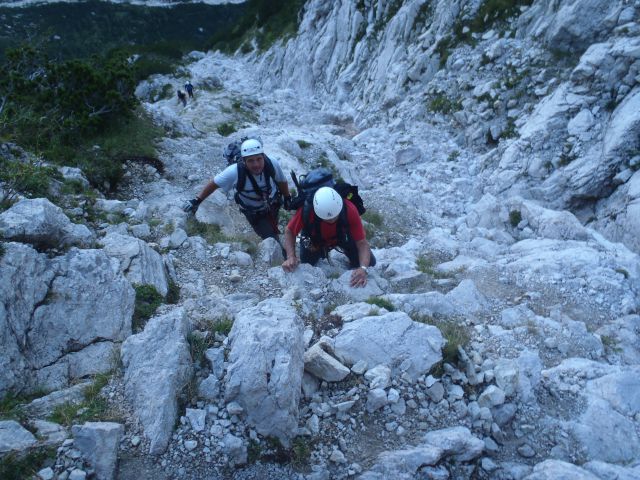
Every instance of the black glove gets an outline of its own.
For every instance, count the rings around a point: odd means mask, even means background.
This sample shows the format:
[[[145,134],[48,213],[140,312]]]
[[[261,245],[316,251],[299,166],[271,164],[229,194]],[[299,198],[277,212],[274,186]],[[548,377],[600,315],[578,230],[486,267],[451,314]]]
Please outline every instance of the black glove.
[[[293,206],[292,205],[292,199],[291,195],[288,195],[284,197],[284,204],[283,202],[284,209],[289,211],[294,210]]]
[[[198,198],[193,198],[195,199],[188,200],[184,206],[183,207],[183,211],[190,214],[195,214],[198,208],[202,201]]]

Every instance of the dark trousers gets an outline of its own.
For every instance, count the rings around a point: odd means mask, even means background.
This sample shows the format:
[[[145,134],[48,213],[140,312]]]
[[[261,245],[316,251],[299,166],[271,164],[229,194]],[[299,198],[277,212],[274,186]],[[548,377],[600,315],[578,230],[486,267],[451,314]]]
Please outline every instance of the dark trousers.
[[[300,262],[315,265],[320,258],[326,258],[329,250],[322,248],[315,249],[311,246],[307,246],[308,243],[303,240],[300,246]],[[359,257],[357,247],[353,239],[349,238],[347,242],[340,243],[336,246],[345,254],[349,260],[351,270],[360,267]],[[370,262],[369,266],[376,266],[376,260],[372,251],[370,249]]]
[[[258,212],[249,211],[242,209],[241,211],[245,216],[257,235],[264,239],[271,237],[278,240],[277,222],[280,208],[279,205],[274,205],[269,208],[271,209]]]

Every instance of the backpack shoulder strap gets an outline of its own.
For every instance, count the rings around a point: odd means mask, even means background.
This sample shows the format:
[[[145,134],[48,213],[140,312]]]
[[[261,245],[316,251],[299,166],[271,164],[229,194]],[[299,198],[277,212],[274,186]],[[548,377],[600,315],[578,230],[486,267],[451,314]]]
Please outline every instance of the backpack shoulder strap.
[[[239,192],[243,191],[246,183],[247,176],[247,172],[245,167],[241,160],[236,163],[237,167],[237,174],[238,176],[236,186],[236,191]]]
[[[277,183],[275,179],[275,168],[273,165],[273,163],[269,157],[265,154],[263,154],[264,158],[264,164],[265,162],[264,170],[265,176],[274,180],[274,183]]]

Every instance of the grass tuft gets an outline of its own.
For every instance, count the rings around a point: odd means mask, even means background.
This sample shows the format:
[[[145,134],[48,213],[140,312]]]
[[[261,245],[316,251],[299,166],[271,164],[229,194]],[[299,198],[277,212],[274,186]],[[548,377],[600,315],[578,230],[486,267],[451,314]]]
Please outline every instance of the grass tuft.
[[[443,336],[446,342],[442,349],[443,362],[456,365],[459,359],[458,348],[460,346],[464,348],[468,345],[470,338],[468,328],[454,321],[446,320],[440,320],[427,316],[420,316],[412,319],[415,321],[437,327]]]
[[[19,457],[14,453],[10,453],[0,460],[0,477],[4,480],[19,480],[31,478],[48,462],[53,462],[56,456],[56,449],[52,447],[48,448],[41,448],[31,451],[23,457]]]
[[[371,297],[366,300],[366,303],[377,306],[377,307],[384,308],[389,311],[391,312],[396,310],[395,306],[389,301],[383,298],[379,297]]]
[[[135,285],[134,287],[136,292],[135,307],[132,322],[132,327],[134,332],[139,332],[143,330],[146,323],[153,315],[164,299],[154,286],[150,285]]]

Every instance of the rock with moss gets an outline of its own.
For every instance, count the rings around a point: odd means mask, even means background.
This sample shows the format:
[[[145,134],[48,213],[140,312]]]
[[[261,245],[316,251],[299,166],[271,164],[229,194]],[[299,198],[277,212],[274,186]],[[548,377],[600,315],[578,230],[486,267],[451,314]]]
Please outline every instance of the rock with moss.
[[[120,270],[129,280],[132,284],[151,285],[163,296],[166,296],[168,289],[168,282],[167,275],[162,257],[159,253],[149,247],[147,243],[136,238],[115,233],[110,233],[100,241],[106,253],[111,256],[117,258],[120,263]]]
[[[0,231],[5,239],[19,242],[28,243],[42,249],[63,248],[73,246],[87,247],[93,242],[94,236],[86,226],[72,223],[60,208],[44,198],[26,199],[20,201],[7,210],[0,214]]]

